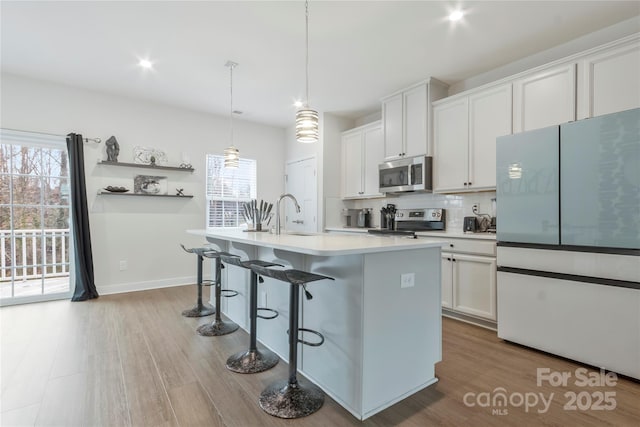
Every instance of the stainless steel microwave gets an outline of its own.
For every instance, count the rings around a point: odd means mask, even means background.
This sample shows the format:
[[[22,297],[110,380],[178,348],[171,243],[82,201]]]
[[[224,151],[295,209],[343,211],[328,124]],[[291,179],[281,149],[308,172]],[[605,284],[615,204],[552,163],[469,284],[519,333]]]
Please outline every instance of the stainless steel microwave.
[[[432,157],[426,156],[415,156],[417,157],[404,158],[383,163],[379,165],[379,192],[384,193],[393,193],[419,191],[428,192],[432,191]]]

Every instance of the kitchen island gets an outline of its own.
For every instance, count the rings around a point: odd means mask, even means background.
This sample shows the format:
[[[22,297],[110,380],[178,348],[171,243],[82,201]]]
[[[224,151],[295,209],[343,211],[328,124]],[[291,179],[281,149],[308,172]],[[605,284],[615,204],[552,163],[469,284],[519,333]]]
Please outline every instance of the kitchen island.
[[[217,249],[240,255],[244,259],[257,259],[276,262],[285,266],[329,276],[335,279],[311,283],[306,287],[314,298],[301,301],[301,327],[317,330],[325,336],[325,343],[319,347],[300,346],[298,367],[303,374],[359,419],[365,419],[437,381],[434,366],[441,358],[441,272],[440,249],[442,243],[431,240],[361,235],[316,234],[312,235],[274,234],[258,232],[188,230],[192,234],[202,235]],[[286,361],[288,353],[287,331],[289,286],[265,277],[265,282],[259,286],[258,306],[278,310],[279,318],[258,323],[258,340]],[[226,299],[222,312],[246,330],[248,323],[248,307],[249,271],[228,265],[223,274],[223,286],[239,293],[237,297]]]

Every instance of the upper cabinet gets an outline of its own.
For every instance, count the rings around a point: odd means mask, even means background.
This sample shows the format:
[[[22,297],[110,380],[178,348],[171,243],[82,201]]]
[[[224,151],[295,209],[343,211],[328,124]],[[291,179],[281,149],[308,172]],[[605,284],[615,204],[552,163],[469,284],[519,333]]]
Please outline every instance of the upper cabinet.
[[[576,64],[572,63],[551,68],[534,73],[515,80],[513,84],[513,121],[514,133],[541,128],[576,120]]]
[[[578,94],[578,119],[593,117],[640,107],[640,41],[634,39],[631,43],[586,56],[578,62],[579,72],[580,90]]]
[[[496,183],[495,173],[496,137],[511,134],[512,130],[512,87],[510,83],[473,92],[468,95],[441,101],[434,106],[434,192],[478,191],[495,189]]]
[[[383,162],[384,152],[381,123],[379,121],[343,132],[342,137],[342,198],[356,198],[379,197],[383,195],[379,193],[378,180],[378,165]]]
[[[431,103],[446,96],[448,85],[432,78],[427,81],[408,88],[382,100],[382,122],[384,146],[384,156],[385,160],[431,154]]]

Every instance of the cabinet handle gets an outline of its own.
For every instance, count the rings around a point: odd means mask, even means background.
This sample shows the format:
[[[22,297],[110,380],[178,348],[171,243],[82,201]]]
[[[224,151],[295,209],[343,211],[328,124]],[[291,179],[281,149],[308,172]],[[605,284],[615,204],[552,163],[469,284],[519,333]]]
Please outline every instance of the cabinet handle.
[[[466,182],[464,182],[463,185],[466,186],[469,184]]]
[[[452,248],[454,247],[454,244],[452,244],[448,245]]]
[[[454,258],[451,260],[454,262],[456,262],[456,259]]]
[[[448,261],[451,261],[451,258],[447,258]]]
[[[468,182],[468,185],[470,186],[473,184],[470,182]]]

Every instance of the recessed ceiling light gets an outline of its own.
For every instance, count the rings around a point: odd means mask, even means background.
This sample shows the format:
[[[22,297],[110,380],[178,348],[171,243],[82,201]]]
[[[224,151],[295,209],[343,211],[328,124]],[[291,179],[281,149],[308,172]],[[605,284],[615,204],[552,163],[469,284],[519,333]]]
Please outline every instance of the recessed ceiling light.
[[[153,63],[148,59],[139,59],[139,61],[138,65],[142,68],[146,70],[151,70],[153,67]]]
[[[463,16],[463,12],[460,10],[455,10],[449,14],[448,18],[451,22],[455,22],[460,20]]]

